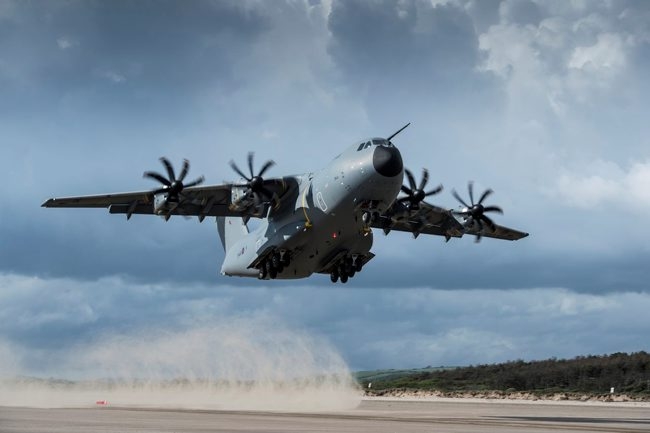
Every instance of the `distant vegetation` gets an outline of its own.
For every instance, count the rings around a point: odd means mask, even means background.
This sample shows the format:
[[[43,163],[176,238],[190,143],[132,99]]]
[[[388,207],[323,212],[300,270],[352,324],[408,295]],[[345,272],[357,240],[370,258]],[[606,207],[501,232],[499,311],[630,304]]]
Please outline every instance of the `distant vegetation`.
[[[650,354],[643,352],[628,354],[622,353],[600,356],[582,356],[568,360],[553,359],[542,361],[525,362],[521,360],[498,364],[450,368],[429,368],[417,370],[386,370],[378,372],[358,372],[357,379],[363,388],[368,390],[368,383],[372,383],[371,392],[394,389],[426,390],[447,392],[462,391],[506,391],[529,392],[544,394],[558,392],[597,394],[608,393],[613,386],[616,393],[650,396]]]

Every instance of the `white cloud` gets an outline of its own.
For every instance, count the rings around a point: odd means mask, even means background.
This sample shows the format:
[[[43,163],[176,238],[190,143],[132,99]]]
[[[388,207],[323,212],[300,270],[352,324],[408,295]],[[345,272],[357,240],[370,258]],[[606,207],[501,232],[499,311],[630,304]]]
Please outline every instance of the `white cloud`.
[[[588,70],[592,70],[599,73],[605,73],[610,74],[615,73],[624,68],[626,62],[624,41],[620,35],[609,33],[599,34],[596,44],[589,46],[579,46],[575,48],[568,64],[569,68]]]
[[[126,81],[126,77],[122,74],[118,72],[111,70],[107,70],[105,71],[100,71],[99,74],[101,77],[106,79],[114,83],[118,84],[122,83]]]
[[[65,36],[64,36],[57,38],[56,42],[59,49],[64,50],[66,50],[73,47],[78,45],[78,42],[75,41]]]
[[[650,161],[632,163],[626,170],[611,162],[597,161],[585,167],[582,173],[574,172],[566,172],[559,176],[553,189],[548,191],[551,195],[562,199],[567,205],[583,209],[593,209],[603,206],[607,206],[620,212],[631,211],[650,214]]]

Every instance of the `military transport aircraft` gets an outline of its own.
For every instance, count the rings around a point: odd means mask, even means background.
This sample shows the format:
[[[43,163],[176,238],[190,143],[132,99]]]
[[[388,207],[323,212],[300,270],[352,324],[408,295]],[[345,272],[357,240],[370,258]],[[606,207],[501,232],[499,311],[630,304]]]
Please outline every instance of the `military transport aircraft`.
[[[332,282],[346,282],[364,267],[375,255],[370,251],[373,243],[372,228],[381,229],[386,235],[393,230],[412,233],[415,238],[422,234],[443,236],[447,240],[467,234],[474,235],[478,241],[483,237],[511,240],[527,237],[527,233],[497,225],[485,214],[489,212],[503,213],[501,208],[482,204],[493,191],[488,188],[475,202],[472,182],[468,184],[469,201],[463,200],[455,190],[451,192],[462,206],[459,210],[449,210],[427,203],[424,199],[441,192],[442,185],[425,192],[430,173],[424,168],[419,184],[409,170],[404,168],[400,152],[391,140],[410,124],[386,138],[369,138],[356,143],[337,156],[323,169],[305,174],[265,179],[264,175],[275,163],[269,160],[255,174],[252,153],[248,154],[248,173],[243,172],[232,160],[229,165],[242,178],[241,182],[199,187],[204,180],[203,176],[185,184],[190,164],[185,159],[178,178],[169,160],[160,158],[168,177],[155,172],[145,172],[144,177],[159,181],[161,187],[147,191],[49,199],[41,206],[71,208],[108,208],[110,213],[125,214],[128,220],[134,214],[158,215],[167,220],[172,216],[196,216],[201,223],[206,217],[214,217],[225,253],[221,273],[228,276],[255,277],[262,279],[294,279],[307,277],[314,273],[329,274]],[[256,229],[249,231],[248,224],[250,218],[259,218],[261,222]],[[402,185],[405,173],[409,184]]]

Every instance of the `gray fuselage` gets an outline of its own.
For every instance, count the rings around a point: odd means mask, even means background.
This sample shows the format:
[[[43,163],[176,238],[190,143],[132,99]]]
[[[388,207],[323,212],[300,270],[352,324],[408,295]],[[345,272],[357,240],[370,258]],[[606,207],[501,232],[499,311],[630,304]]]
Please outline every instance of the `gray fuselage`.
[[[288,254],[290,259],[277,275],[277,279],[292,279],[308,277],[313,273],[330,273],[337,262],[346,258],[360,261],[364,264],[374,256],[370,252],[374,237],[364,217],[386,211],[395,200],[402,184],[404,172],[400,151],[390,142],[380,137],[358,142],[333,159],[328,166],[317,172],[290,177],[297,188],[289,199],[292,203],[284,203],[277,209],[271,208],[266,218],[262,218],[259,225],[250,234],[240,218],[230,218],[226,223],[232,226],[219,230],[227,252],[220,273],[230,276],[260,277],[259,267],[264,265],[263,260],[270,254]]]

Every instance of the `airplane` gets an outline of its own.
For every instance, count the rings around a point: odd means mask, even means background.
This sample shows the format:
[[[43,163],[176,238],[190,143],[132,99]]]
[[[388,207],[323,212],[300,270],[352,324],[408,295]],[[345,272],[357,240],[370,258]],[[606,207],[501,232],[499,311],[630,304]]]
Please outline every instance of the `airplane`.
[[[247,157],[248,173],[243,172],[231,159],[229,166],[242,178],[240,182],[203,186],[204,177],[185,183],[190,164],[185,158],[178,178],[170,161],[164,157],[160,158],[168,177],[148,170],[143,176],[161,183],[159,188],[146,191],[49,199],[41,205],[48,208],[107,208],[110,214],[125,214],[128,221],[134,214],[158,215],[167,220],[173,216],[196,216],[201,223],[206,217],[215,217],[217,229],[225,254],[221,270],[221,275],[258,278],[264,280],[305,278],[315,274],[329,274],[331,281],[345,283],[363,269],[375,255],[370,251],[373,244],[373,229],[382,230],[387,236],[391,231],[410,232],[415,239],[421,234],[442,236],[447,240],[473,234],[478,242],[483,237],[514,241],[526,237],[528,233],[498,225],[486,213],[504,213],[500,207],[484,205],[484,201],[493,191],[487,188],[475,202],[472,181],[468,185],[469,202],[465,200],[454,190],[452,194],[462,206],[460,210],[446,209],[428,203],[425,199],[442,192],[442,185],[426,191],[430,173],[424,168],[419,184],[408,169],[404,168],[401,152],[391,141],[411,123],[386,138],[368,138],[355,143],[338,155],[324,169],[308,173],[267,179],[263,177],[275,163],[270,159],[255,173],[253,152]],[[251,218],[259,219],[259,225],[251,231],[248,224]],[[403,185],[405,174],[409,184]]]

